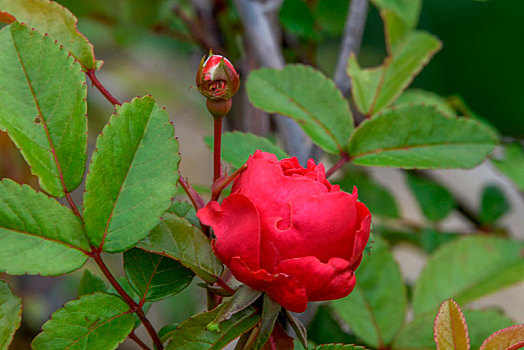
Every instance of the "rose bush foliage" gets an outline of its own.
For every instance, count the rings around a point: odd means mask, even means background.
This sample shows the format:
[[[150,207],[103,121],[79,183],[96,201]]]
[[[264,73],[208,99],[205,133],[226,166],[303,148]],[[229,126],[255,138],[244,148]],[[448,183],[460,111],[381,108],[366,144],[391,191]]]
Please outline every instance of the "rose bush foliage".
[[[294,312],[304,312],[308,301],[332,300],[344,297],[352,291],[356,282],[354,272],[361,262],[363,252],[369,238],[371,214],[363,203],[357,201],[357,189],[351,194],[341,191],[338,185],[331,185],[325,176],[324,167],[310,159],[307,168],[303,168],[295,157],[278,161],[274,154],[257,151],[247,160],[247,169],[235,180],[231,194],[220,204],[214,200],[196,214],[203,223],[212,227],[216,237],[212,244],[216,254],[230,269],[238,280],[255,289],[265,291],[282,306]]]

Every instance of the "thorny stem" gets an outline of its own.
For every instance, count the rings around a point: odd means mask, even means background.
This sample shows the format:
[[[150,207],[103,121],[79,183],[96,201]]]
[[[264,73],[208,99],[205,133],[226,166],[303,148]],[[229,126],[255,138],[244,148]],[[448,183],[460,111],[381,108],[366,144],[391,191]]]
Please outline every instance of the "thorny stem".
[[[163,345],[156,332],[150,322],[146,317],[140,305],[135,302],[129,295],[121,286],[109,270],[107,266],[100,255],[100,251],[93,247],[91,255],[107,279],[113,287],[118,293],[126,302],[130,306],[131,312],[135,312],[143,324],[154,343],[158,350],[163,350]]]
[[[134,332],[133,330],[129,335],[129,338],[135,342],[141,349],[146,350],[151,350],[142,340],[138,338]]]
[[[221,176],[221,148],[222,126],[222,118],[214,118],[214,168],[213,185]]]
[[[240,168],[235,171],[232,175],[227,177],[223,177],[214,182],[212,186],[212,193],[211,200],[214,201],[218,200],[219,197],[224,188],[225,188],[241,173],[247,168],[247,164],[243,164]]]
[[[335,172],[343,166],[343,165],[351,160],[351,157],[346,153],[342,153],[341,156],[340,160],[329,169],[326,173],[326,178],[328,178]]]
[[[179,180],[178,180],[181,186],[184,190],[195,208],[197,211],[205,206],[205,204],[203,200],[199,194],[193,189],[189,183],[185,180],[183,176],[179,173]]]
[[[91,69],[87,71],[88,78],[89,77],[90,78],[93,84],[108,100],[110,102],[114,105],[121,105],[121,104],[115,97],[111,95],[107,89],[103,86],[97,78],[94,69]]]

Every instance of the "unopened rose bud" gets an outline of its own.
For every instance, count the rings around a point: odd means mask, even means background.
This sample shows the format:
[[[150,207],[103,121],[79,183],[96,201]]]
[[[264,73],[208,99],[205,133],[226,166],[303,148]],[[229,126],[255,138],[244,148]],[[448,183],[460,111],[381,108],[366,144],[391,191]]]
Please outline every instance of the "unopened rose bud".
[[[210,54],[208,58],[204,56],[201,61],[198,70],[196,78],[196,84],[200,93],[208,99],[207,106],[212,115],[216,118],[220,118],[227,114],[231,106],[230,99],[235,95],[238,90],[240,82],[238,74],[229,60],[222,56]]]

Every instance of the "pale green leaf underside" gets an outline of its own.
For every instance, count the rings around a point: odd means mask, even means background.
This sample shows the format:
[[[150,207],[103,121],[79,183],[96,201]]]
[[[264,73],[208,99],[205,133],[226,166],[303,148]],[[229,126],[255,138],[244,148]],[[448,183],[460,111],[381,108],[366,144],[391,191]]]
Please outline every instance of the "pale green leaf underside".
[[[433,331],[435,313],[434,311],[416,318],[408,324],[404,325],[396,337],[393,345],[393,349],[398,350],[435,350],[436,346],[435,344]],[[498,330],[513,324],[512,320],[496,311],[491,310],[487,311],[481,310],[463,310],[468,326],[471,348],[478,349],[480,345],[489,335]]]
[[[421,274],[414,289],[413,300],[413,308],[416,315],[435,310],[443,300],[452,298],[461,305],[465,305],[469,302],[524,280],[524,260],[521,255],[524,243],[505,239],[490,237],[470,236],[452,242],[444,246],[431,256]]]
[[[180,264],[179,262],[161,255],[150,253],[140,249],[135,249],[127,250],[124,254],[124,268],[128,280],[141,299],[148,301],[157,301],[170,296],[177,294],[190,284],[194,276],[193,272]]]
[[[362,69],[359,65],[354,54],[349,58],[347,73],[352,79],[353,86],[352,91],[354,100],[357,106],[362,113],[368,116],[375,115],[394,101],[411,82],[416,75],[431,58],[441,47],[440,41],[430,34],[420,31],[416,31],[409,35],[402,43],[397,45],[391,57],[388,57],[383,65],[375,68]]]
[[[158,224],[160,217],[169,207],[176,190],[178,175],[177,171],[180,158],[178,154],[178,144],[174,136],[174,131],[166,111],[158,106],[151,97],[136,98],[118,108],[98,138],[89,173],[86,180],[86,191],[84,199],[84,216],[88,235],[95,246],[103,245],[104,250],[110,252],[119,252],[134,245],[146,236],[148,232]]]
[[[194,350],[215,350],[222,349],[233,340],[256,325],[260,319],[260,315],[252,306],[235,314],[228,320],[221,323],[219,332],[211,331],[207,330],[206,325],[213,321],[216,317],[221,307],[218,307],[211,311],[199,314],[181,323],[171,334],[170,340],[165,350],[185,350],[189,349]]]
[[[133,314],[129,312],[129,307],[123,300],[116,296],[98,292],[91,295],[86,295],[76,300],[67,303],[64,307],[53,314],[50,320],[43,325],[42,332],[32,341],[32,347],[36,350],[54,350],[58,349],[79,350],[109,350],[117,348],[118,344],[122,342],[132,330],[135,324]]]
[[[22,186],[8,179],[4,179],[0,184],[0,270],[13,275],[26,274],[56,275],[72,271],[82,266],[88,257],[84,253],[89,250],[89,244],[84,234],[80,220],[68,209],[42,193],[38,193],[27,185]]]
[[[259,150],[275,154],[279,160],[285,158],[289,157],[284,150],[283,150],[268,139],[249,133],[235,131],[233,132],[227,132],[222,135],[222,148],[221,146],[222,159],[237,168],[241,167],[248,159],[250,155],[254,154],[256,150]],[[213,151],[213,139],[210,137],[206,137],[205,142],[209,149]]]
[[[407,305],[407,301],[399,267],[384,242],[377,240],[373,246],[370,255],[365,255],[361,265],[355,272],[357,282],[354,290],[349,296],[332,302],[333,308],[342,320],[348,324],[358,337],[374,348],[389,344],[404,321]]]
[[[95,61],[93,45],[77,30],[77,18],[66,8],[56,2],[47,0],[0,0],[0,10],[8,13],[14,16],[19,22],[23,22],[36,29],[42,34],[48,34],[53,40],[57,40],[76,58],[86,71],[97,68],[97,62]]]
[[[41,187],[53,196],[64,196],[64,187],[70,192],[81,184],[85,168],[87,143],[86,94],[85,76],[79,64],[62,48],[49,37],[45,37],[23,25],[16,22],[0,30],[0,46],[2,50],[0,57],[0,129],[6,131],[19,149],[31,168],[32,172],[39,177]]]
[[[257,70],[251,73],[247,82],[247,89],[250,101],[257,107],[271,113],[278,113],[293,118],[311,138],[314,142],[327,152],[337,154],[345,149],[350,135],[354,128],[352,115],[347,102],[332,81],[319,72],[310,67],[299,65],[289,65],[281,70],[265,68]]]
[[[371,166],[385,166],[407,168],[470,168],[480,164],[493,149],[497,141],[497,137],[487,128],[477,121],[464,118],[450,118],[439,113],[435,108],[428,106],[406,106],[388,110],[378,116],[366,121],[353,133],[349,146],[349,153],[355,164]]]
[[[189,223],[187,220],[170,213],[165,213],[161,222],[155,229],[151,231],[147,238],[140,243],[138,247],[151,252],[161,254],[179,261],[185,266],[189,268],[204,280],[211,283],[216,281],[216,277],[222,273],[223,266],[213,252],[209,241],[201,231]]]
[[[7,349],[13,337],[16,330],[20,325],[22,314],[22,304],[20,298],[13,293],[6,282],[0,279],[0,349]]]

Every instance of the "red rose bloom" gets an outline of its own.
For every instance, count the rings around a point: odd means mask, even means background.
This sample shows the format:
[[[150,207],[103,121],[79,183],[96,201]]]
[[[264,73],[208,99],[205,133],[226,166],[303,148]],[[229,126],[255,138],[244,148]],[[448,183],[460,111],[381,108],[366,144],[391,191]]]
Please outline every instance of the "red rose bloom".
[[[238,280],[257,290],[266,291],[270,297],[284,307],[295,312],[304,312],[308,301],[332,300],[347,296],[353,289],[356,282],[354,272],[361,262],[363,251],[369,239],[371,215],[365,205],[357,200],[356,187],[352,194],[340,191],[339,185],[331,185],[325,177],[323,164],[316,165],[310,158],[307,168],[302,168],[295,157],[278,161],[275,155],[257,150],[247,161],[247,169],[235,180],[231,194],[220,204],[214,201],[198,211],[197,215],[203,223],[212,227],[216,237],[213,242],[214,251]]]

